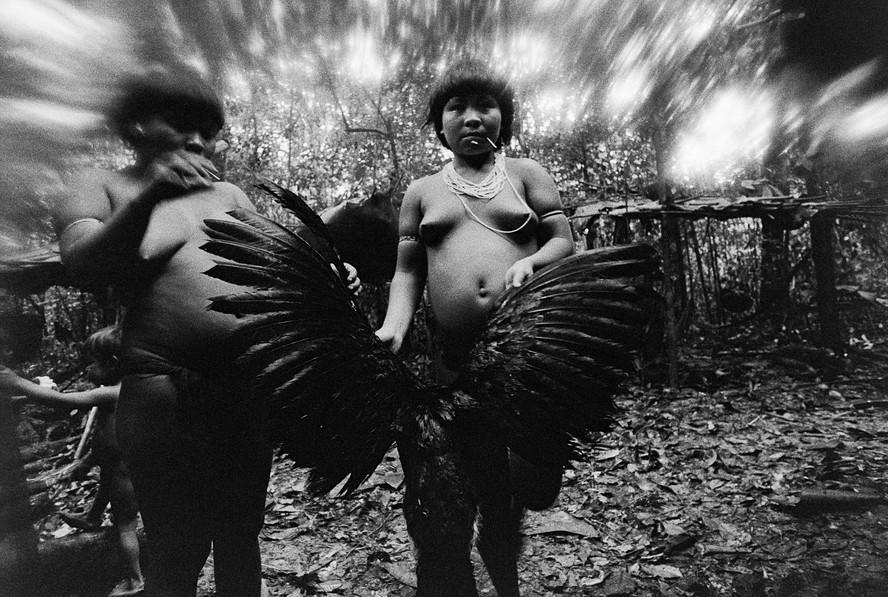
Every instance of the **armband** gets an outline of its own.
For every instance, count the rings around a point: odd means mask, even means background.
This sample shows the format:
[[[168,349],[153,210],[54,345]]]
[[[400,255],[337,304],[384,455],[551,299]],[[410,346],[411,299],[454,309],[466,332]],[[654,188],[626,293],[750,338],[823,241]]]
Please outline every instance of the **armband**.
[[[91,218],[84,218],[78,219],[68,224],[62,231],[59,236],[61,236],[68,232],[71,229],[77,225],[87,222],[93,222],[102,223],[102,221],[98,219],[89,217]]]
[[[539,217],[540,220],[542,220],[552,216],[560,215],[564,215],[564,214],[563,210],[557,209],[558,210],[554,210],[547,212]]]
[[[399,243],[402,242],[410,241],[415,242],[421,242],[421,239],[416,235],[403,235],[399,237]]]

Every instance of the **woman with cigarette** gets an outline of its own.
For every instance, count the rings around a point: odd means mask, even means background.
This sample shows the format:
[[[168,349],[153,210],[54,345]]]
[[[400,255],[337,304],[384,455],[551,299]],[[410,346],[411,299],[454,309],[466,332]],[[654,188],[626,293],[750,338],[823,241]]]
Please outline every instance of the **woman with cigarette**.
[[[190,70],[157,69],[123,83],[118,101],[108,117],[112,129],[133,147],[135,164],[120,171],[88,171],[79,175],[56,206],[55,217],[63,263],[75,282],[87,287],[112,285],[127,309],[122,323],[121,386],[117,409],[117,432],[138,498],[151,556],[146,559],[146,593],[152,597],[194,597],[199,575],[212,547],[217,596],[256,597],[263,593],[258,537],[262,524],[273,450],[264,433],[264,412],[251,401],[253,380],[237,373],[231,336],[237,320],[208,310],[210,298],[238,288],[203,274],[215,263],[200,247],[208,240],[204,219],[231,219],[227,212],[240,208],[252,210],[252,204],[239,188],[219,181],[211,160],[224,119],[223,102],[210,86]]]
[[[435,363],[436,381],[445,385],[456,381],[472,345],[484,327],[488,314],[499,295],[510,286],[521,286],[533,272],[573,253],[572,234],[553,179],[534,159],[505,157],[500,149],[511,140],[514,111],[513,93],[507,82],[474,61],[467,61],[450,68],[432,88],[426,124],[431,124],[443,146],[454,155],[441,171],[413,182],[405,194],[400,213],[398,258],[386,316],[377,336],[395,352],[400,351],[427,282],[440,352]],[[481,522],[477,544],[500,595],[517,595],[515,564],[523,508],[542,509],[554,502],[560,489],[561,470],[543,470],[516,456],[490,437],[485,421],[475,421],[459,435],[465,464],[471,469]],[[410,508],[410,486],[405,499],[405,514]],[[406,471],[412,463],[403,462]]]

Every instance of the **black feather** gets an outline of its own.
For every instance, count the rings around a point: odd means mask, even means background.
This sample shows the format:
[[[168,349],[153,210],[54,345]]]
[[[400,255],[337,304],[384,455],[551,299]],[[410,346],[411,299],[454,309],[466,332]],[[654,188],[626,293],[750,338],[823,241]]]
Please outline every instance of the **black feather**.
[[[635,284],[635,278],[658,273],[656,252],[647,245],[632,245],[579,253],[537,272],[521,287],[510,289],[500,297],[461,377],[463,388],[475,398],[501,440],[526,459],[544,466],[566,466],[569,458],[577,457],[576,440],[588,439],[590,432],[603,430],[613,411],[613,397],[635,364],[650,317],[648,290]]]
[[[347,274],[343,263],[335,247],[335,242],[326,225],[323,221],[306,203],[301,197],[289,190],[270,181],[266,182],[257,186],[271,195],[282,205],[293,212],[300,221],[319,238],[324,241],[324,258],[335,266],[338,273],[344,278]]]
[[[460,417],[484,417],[501,440],[532,462],[552,467],[565,465],[569,459],[579,457],[578,442],[607,427],[613,408],[613,397],[640,352],[653,296],[636,278],[656,273],[656,254],[649,246],[635,245],[587,252],[565,259],[534,274],[522,287],[507,291],[497,300],[456,389],[428,386],[414,376],[374,335],[365,318],[356,311],[343,282],[345,271],[324,223],[296,194],[269,182],[260,186],[295,214],[304,225],[291,231],[257,214],[238,209],[230,214],[235,220],[208,220],[209,241],[203,247],[221,260],[207,273],[247,289],[212,299],[211,309],[241,316],[233,339],[243,348],[239,362],[257,375],[257,391],[267,399],[273,439],[297,465],[310,467],[310,490],[328,491],[341,483],[343,491],[353,491],[372,473],[394,440],[408,433],[413,445],[430,445],[442,440],[436,433]]]

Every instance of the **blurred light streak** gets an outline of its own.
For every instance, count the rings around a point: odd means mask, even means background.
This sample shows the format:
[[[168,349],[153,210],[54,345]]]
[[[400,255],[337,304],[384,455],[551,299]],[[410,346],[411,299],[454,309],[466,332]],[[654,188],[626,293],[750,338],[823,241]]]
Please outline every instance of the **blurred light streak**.
[[[886,61],[872,60],[842,76],[825,87],[820,93],[811,112],[811,141],[808,154],[820,153],[830,160],[847,163],[852,163],[871,151],[888,147],[888,92],[877,90],[884,89]]]
[[[349,36],[346,43],[347,47],[346,64],[351,75],[360,82],[371,84],[378,84],[382,82],[385,72],[385,67],[375,39],[367,29],[357,27]]]
[[[632,112],[634,108],[648,96],[652,90],[651,83],[651,78],[644,67],[638,67],[623,72],[621,76],[613,80],[609,88],[606,100],[606,106],[609,112],[615,115],[619,115]]]
[[[706,40],[715,28],[717,21],[717,16],[713,7],[699,4],[690,7],[684,16],[684,22],[680,30],[682,34],[678,39],[682,41],[687,47],[693,49]]]
[[[759,159],[767,146],[774,123],[774,104],[769,92],[733,88],[724,90],[716,94],[697,120],[686,132],[680,134],[676,151],[673,157],[675,173],[680,176],[710,175],[718,179],[725,169],[751,159]]]
[[[546,86],[538,93],[523,102],[522,117],[522,124],[536,133],[545,133],[567,129],[574,125],[584,105],[585,97],[563,87],[557,86]]]
[[[125,24],[103,14],[97,14],[54,0],[4,0],[0,6],[0,104],[0,218],[6,231],[0,245],[22,243],[30,231],[43,228],[48,220],[45,210],[50,197],[59,191],[62,172],[75,153],[88,147],[88,142],[105,133],[104,116],[117,91],[117,84],[123,76],[137,69],[133,33]],[[8,234],[8,230],[17,230],[21,237]]]
[[[493,62],[501,69],[511,73],[516,78],[526,77],[538,73],[551,66],[552,54],[548,41],[543,36],[526,31],[507,35],[506,42],[499,41],[493,46],[492,55]]]
[[[858,144],[888,147],[888,94],[883,94],[864,103],[852,111],[837,124],[837,136],[841,143],[852,145]]]

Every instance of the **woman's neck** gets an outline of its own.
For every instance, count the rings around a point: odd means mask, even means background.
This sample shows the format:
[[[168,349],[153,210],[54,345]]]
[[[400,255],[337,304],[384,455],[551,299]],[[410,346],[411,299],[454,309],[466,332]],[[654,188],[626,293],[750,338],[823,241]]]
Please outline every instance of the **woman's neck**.
[[[483,175],[487,175],[493,167],[495,162],[495,152],[491,152],[486,153],[467,155],[460,155],[454,154],[453,159],[453,164],[458,173],[464,176],[467,174],[479,173]]]

